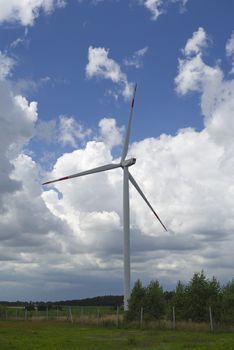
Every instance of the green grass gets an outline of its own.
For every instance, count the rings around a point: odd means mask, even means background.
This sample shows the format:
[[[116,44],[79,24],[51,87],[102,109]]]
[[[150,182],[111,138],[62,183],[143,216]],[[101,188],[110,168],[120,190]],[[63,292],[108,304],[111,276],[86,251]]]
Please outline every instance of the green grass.
[[[31,322],[27,321],[2,321],[0,324],[0,350],[29,350],[33,349],[54,350],[110,350],[123,350],[127,349],[132,350],[136,349],[153,350],[173,350],[193,349],[206,350],[234,350],[234,334],[221,332],[217,333],[199,332],[155,330],[122,329],[110,328],[88,328],[80,327],[76,324],[71,324],[63,322],[41,321],[35,321]]]

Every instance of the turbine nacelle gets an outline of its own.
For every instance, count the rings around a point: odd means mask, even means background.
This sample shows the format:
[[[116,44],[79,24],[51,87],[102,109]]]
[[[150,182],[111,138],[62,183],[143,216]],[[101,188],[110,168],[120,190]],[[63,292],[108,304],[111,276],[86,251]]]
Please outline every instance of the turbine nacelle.
[[[122,162],[121,161],[121,166],[124,167],[128,167],[134,165],[136,162],[136,158],[132,158],[125,160]]]

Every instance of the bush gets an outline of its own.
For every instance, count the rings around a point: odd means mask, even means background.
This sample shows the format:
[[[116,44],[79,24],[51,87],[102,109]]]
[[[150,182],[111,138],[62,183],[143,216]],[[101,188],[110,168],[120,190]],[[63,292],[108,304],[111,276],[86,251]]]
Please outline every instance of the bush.
[[[164,297],[163,288],[162,288],[157,280],[150,282],[146,289],[144,305],[144,312],[149,318],[154,319],[159,319],[163,317],[165,313],[165,309],[166,303]]]
[[[131,295],[129,301],[129,309],[126,315],[126,319],[129,321],[140,319],[140,316],[141,308],[145,306],[144,305],[146,293],[145,289],[142,285],[141,281],[139,280],[137,280],[132,290]]]
[[[226,323],[234,323],[234,278],[231,282],[227,283],[227,285],[223,287],[222,306],[222,321],[224,321]]]

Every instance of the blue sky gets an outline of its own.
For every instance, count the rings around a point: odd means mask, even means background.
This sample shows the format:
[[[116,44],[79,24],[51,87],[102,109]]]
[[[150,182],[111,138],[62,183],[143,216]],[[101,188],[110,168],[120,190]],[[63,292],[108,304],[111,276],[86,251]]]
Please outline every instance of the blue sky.
[[[110,293],[122,293],[122,242],[121,173],[113,172],[88,179],[44,188],[40,185],[42,180],[64,175],[118,160],[128,115],[133,84],[138,83],[129,155],[137,157],[137,165],[131,170],[147,196],[169,228],[166,236],[137,195],[131,191],[132,269],[132,281],[139,277],[146,283],[152,278],[158,278],[165,288],[172,288],[179,279],[187,281],[195,271],[203,269],[209,275],[216,275],[224,282],[232,277],[230,258],[233,244],[233,188],[232,181],[233,155],[233,92],[234,52],[233,1],[172,0],[84,1],[41,0],[21,3],[16,1],[1,0],[0,29],[0,101],[2,106],[0,114],[2,149],[0,156],[3,180],[1,185],[0,216],[2,243],[0,257],[3,262],[0,282],[3,292],[2,299],[50,299],[75,298]],[[26,278],[30,280],[26,296],[22,280]]]
[[[101,1],[97,6],[88,1],[79,4],[75,1],[70,1],[64,9],[59,9],[50,16],[41,16],[35,20],[35,25],[28,28],[28,44],[17,46],[12,52],[17,58],[17,65],[14,70],[14,77],[21,79],[30,79],[37,81],[45,77],[50,77],[52,82],[35,93],[26,92],[32,98],[36,98],[38,102],[38,108],[41,118],[46,119],[62,114],[73,115],[89,125],[95,126],[102,115],[107,114],[117,116],[120,123],[124,123],[128,112],[128,104],[121,99],[116,103],[110,98],[102,98],[107,88],[113,88],[111,82],[90,80],[85,78],[85,67],[87,63],[87,54],[89,46],[108,48],[110,57],[119,63],[131,82],[137,81],[139,85],[138,107],[136,111],[136,117],[140,127],[133,130],[133,135],[138,139],[147,136],[158,136],[163,132],[175,134],[180,127],[192,126],[200,129],[202,125],[202,119],[199,115],[198,101],[197,96],[180,100],[174,91],[174,80],[177,70],[177,60],[189,34],[195,32],[199,26],[203,26],[213,42],[207,51],[206,61],[213,62],[224,57],[226,42],[232,32],[232,2],[208,1],[206,5],[201,1],[191,1],[187,3],[186,8],[182,14],[179,4],[172,4],[168,5],[167,13],[160,16],[157,21],[150,20],[150,13],[136,2]],[[12,41],[19,37],[23,37],[25,29],[16,24],[11,26],[3,24],[1,34],[2,50],[6,49]],[[132,56],[134,52],[148,46],[148,50],[143,60],[143,68],[125,67],[122,62],[126,58]],[[151,129],[151,120],[155,123],[157,118],[157,128]],[[227,62],[225,58],[221,65],[228,71]],[[145,117],[149,122],[145,124]]]

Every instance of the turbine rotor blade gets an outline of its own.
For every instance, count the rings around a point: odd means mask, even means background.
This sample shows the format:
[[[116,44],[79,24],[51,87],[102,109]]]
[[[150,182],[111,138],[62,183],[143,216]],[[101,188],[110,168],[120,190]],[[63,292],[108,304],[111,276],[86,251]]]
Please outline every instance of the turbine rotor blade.
[[[153,208],[140,188],[139,186],[131,174],[129,172],[129,179],[133,185],[145,201],[158,220],[166,231],[167,231],[167,229],[157,214],[154,210]]]
[[[133,111],[134,107],[135,97],[137,86],[137,84],[135,84],[134,91],[132,99],[130,112],[128,122],[125,138],[124,143],[123,150],[121,158],[121,164],[125,159],[128,151],[129,141],[130,134],[132,119]]]
[[[77,177],[79,177],[91,174],[105,171],[117,168],[122,166],[119,164],[109,164],[102,166],[85,171],[71,175],[67,176],[57,179],[45,182],[41,185],[44,185],[52,183],[69,179]]]

